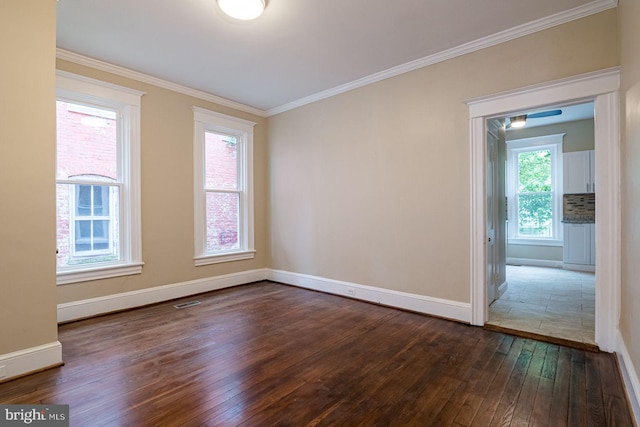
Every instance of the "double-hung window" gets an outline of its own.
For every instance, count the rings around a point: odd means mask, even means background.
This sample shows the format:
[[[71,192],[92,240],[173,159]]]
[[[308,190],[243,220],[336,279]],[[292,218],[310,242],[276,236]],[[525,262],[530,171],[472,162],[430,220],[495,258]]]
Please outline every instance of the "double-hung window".
[[[194,107],[194,121],[195,235],[195,266],[222,262],[249,259],[255,256],[253,230],[253,128],[256,123]]]
[[[554,246],[562,244],[561,220],[562,212],[562,150],[563,134],[545,136],[507,141],[507,175],[508,235],[510,244],[534,244]]]
[[[141,273],[139,170],[139,129],[141,92],[64,72],[58,70],[57,79],[56,197],[57,201],[57,283],[62,284],[132,274]]]

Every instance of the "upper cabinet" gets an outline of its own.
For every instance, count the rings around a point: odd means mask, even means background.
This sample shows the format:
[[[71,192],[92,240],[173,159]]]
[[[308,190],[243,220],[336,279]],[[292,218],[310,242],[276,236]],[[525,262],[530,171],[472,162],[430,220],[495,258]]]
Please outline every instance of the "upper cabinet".
[[[595,152],[592,150],[588,151],[584,151],[563,153],[563,190],[565,194],[580,193],[595,193]]]

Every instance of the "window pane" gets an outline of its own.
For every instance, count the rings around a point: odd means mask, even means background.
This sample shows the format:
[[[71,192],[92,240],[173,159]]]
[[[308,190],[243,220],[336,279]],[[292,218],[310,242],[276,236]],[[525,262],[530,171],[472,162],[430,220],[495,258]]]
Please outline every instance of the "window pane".
[[[109,216],[109,196],[110,186],[93,186],[93,216]]]
[[[68,179],[79,176],[90,177],[94,179],[112,181],[117,179],[117,136],[116,113],[109,110],[84,106],[57,100],[57,179]]]
[[[206,192],[206,252],[211,253],[226,250],[239,249],[238,225],[239,211],[239,195],[236,193],[226,193]]]
[[[551,151],[547,149],[545,150],[523,152],[518,154],[518,163],[519,193],[534,192],[547,192],[551,191]]]
[[[91,197],[92,187],[88,185],[77,185],[76,188],[76,216],[91,216]]]
[[[92,250],[91,227],[91,221],[86,221],[76,221],[75,234],[75,238],[74,247],[76,253],[89,252]]]
[[[522,237],[546,237],[548,238],[553,236],[552,221],[552,193],[535,193],[533,194],[522,194],[518,195],[518,234]]]
[[[76,242],[84,241],[89,242],[91,241],[91,221],[84,220],[76,221]]]
[[[205,184],[207,189],[226,190],[238,190],[237,167],[237,140],[235,137],[209,132],[205,132]]]
[[[119,218],[119,188],[115,186],[101,186],[57,184],[57,247],[58,251],[57,260],[58,267],[67,267],[75,265],[109,261],[116,261],[120,259]],[[102,203],[101,207],[97,207],[95,202]],[[83,202],[82,209],[77,203]]]
[[[100,240],[104,241],[108,239],[109,231],[109,220],[96,220],[92,222],[92,235],[95,241]]]

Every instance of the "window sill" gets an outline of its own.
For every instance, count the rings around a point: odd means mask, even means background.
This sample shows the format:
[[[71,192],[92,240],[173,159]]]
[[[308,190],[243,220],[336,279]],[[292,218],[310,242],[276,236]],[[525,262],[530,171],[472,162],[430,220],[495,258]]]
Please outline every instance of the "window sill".
[[[229,262],[241,260],[251,259],[255,258],[255,250],[251,250],[247,251],[242,251],[225,253],[214,255],[210,255],[202,256],[194,258],[194,263],[196,267],[201,266],[219,263]]]
[[[550,239],[546,240],[540,239],[509,239],[508,242],[509,245],[521,245],[542,246],[546,246],[559,247],[563,246],[563,241],[561,240]]]
[[[61,285],[88,281],[122,276],[140,274],[142,273],[142,267],[144,263],[140,262],[127,264],[95,267],[91,267],[80,269],[60,271],[57,274],[57,285]]]

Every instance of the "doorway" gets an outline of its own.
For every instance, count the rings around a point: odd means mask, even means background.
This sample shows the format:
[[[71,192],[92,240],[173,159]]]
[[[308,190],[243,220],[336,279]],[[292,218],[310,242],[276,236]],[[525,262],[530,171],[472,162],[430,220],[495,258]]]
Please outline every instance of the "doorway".
[[[526,111],[554,105],[569,104],[592,100],[595,107],[595,148],[598,153],[595,164],[596,175],[600,192],[595,204],[598,215],[598,225],[595,229],[595,241],[598,248],[596,255],[597,265],[595,295],[596,314],[595,319],[595,342],[603,351],[614,351],[616,347],[616,329],[619,310],[620,276],[620,224],[619,199],[620,179],[618,174],[620,161],[619,130],[619,70],[615,68],[587,74],[509,92],[467,101],[470,113],[471,173],[471,259],[470,263],[471,279],[471,324],[483,326],[488,318],[488,308],[486,272],[487,259],[486,200],[486,120],[503,115],[511,111]]]
[[[589,346],[595,346],[595,260],[592,253],[595,248],[593,230],[595,219],[595,186],[591,164],[595,157],[593,102],[510,113],[504,117],[487,120],[487,210],[488,326],[499,328]],[[496,132],[497,124],[502,124],[502,132]],[[515,120],[520,120],[520,126],[515,127]],[[506,259],[498,255],[506,251]]]

